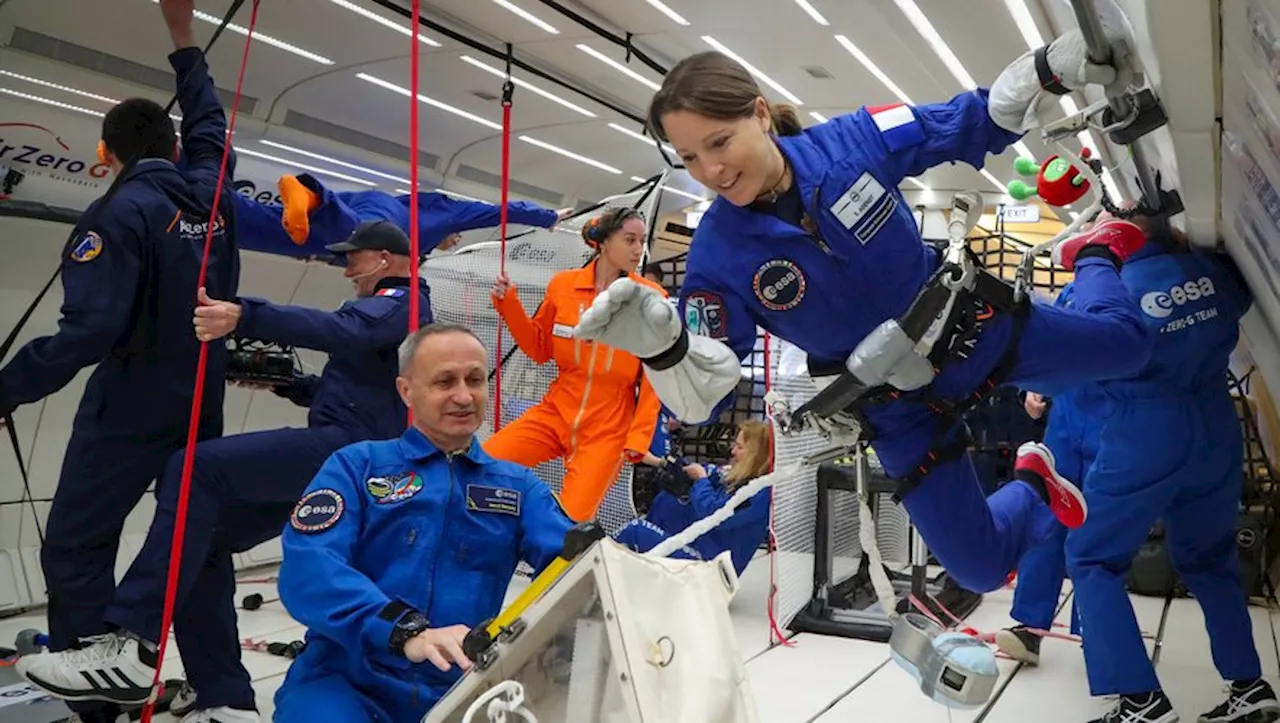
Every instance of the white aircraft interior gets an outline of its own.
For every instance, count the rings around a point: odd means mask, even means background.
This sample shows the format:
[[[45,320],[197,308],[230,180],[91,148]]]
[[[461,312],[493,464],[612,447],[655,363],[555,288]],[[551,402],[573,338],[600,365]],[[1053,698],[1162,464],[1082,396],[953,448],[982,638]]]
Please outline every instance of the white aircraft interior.
[[[238,99],[234,130],[237,188],[248,198],[271,203],[281,174],[312,173],[331,189],[408,193],[414,165],[420,189],[497,204],[503,188],[503,83],[512,60],[509,197],[551,208],[589,209],[608,197],[643,198],[651,212],[650,260],[680,260],[713,195],[682,170],[670,168],[642,123],[664,71],[689,54],[716,49],[747,63],[771,101],[793,103],[807,127],[866,106],[929,103],[990,84],[1011,60],[1079,26],[1069,0],[437,0],[424,4],[415,43],[420,54],[418,157],[410,152],[411,0],[247,0],[207,57],[228,113]],[[1140,162],[1179,195],[1185,211],[1171,219],[1197,246],[1225,248],[1243,270],[1256,302],[1244,321],[1234,371],[1249,378],[1247,411],[1264,459],[1256,473],[1270,484],[1269,461],[1280,447],[1280,119],[1280,0],[1117,0],[1131,26],[1137,64],[1167,116],[1167,124],[1140,139],[1137,154],[1093,128],[1063,142],[1074,153],[1088,147],[1107,170],[1101,177],[1114,200],[1141,198]],[[0,0],[0,314],[0,333],[9,334],[54,271],[72,222],[112,181],[95,156],[103,114],[121,99],[142,96],[166,103],[173,93],[169,39],[154,0]],[[763,549],[742,577],[729,611],[760,722],[805,723],[852,720],[1082,723],[1100,717],[1113,701],[1090,697],[1079,640],[1047,638],[1038,668],[1002,658],[996,691],[977,709],[950,710],[925,697],[882,642],[774,628],[770,591],[780,584],[806,600],[814,562],[792,577]],[[59,392],[15,412],[14,421],[29,488],[7,441],[0,452],[0,648],[22,630],[46,628],[40,542],[88,367]],[[1010,275],[1021,253],[1076,221],[1090,197],[1063,208],[1009,195],[1019,156],[1042,162],[1055,153],[1036,130],[977,170],[959,162],[933,168],[897,189],[915,209],[925,239],[944,240],[953,193],[980,191],[987,206],[978,230],[1006,247],[994,263]],[[1222,702],[1200,608],[1193,598],[1134,595],[1132,602],[1162,683],[1185,721]],[[334,309],[352,294],[341,268],[320,261],[244,251],[240,294],[324,309]],[[262,606],[237,611],[243,639],[287,643],[306,634],[279,601],[272,578],[281,554],[277,539],[237,556],[241,596],[262,594]],[[225,434],[306,424],[306,410],[270,393],[228,388]],[[1274,597],[1254,596],[1249,610],[1265,677],[1280,688],[1280,610]],[[246,648],[241,657],[253,678],[261,720],[269,720],[289,659]],[[964,624],[984,634],[1010,626],[1012,587],[985,594]],[[130,514],[115,571],[121,576],[141,546],[156,506],[150,494]],[[56,282],[15,338],[17,344],[57,331],[62,287]],[[466,231],[460,248],[432,253],[423,268],[493,247],[497,228]],[[197,41],[205,44],[233,4],[232,0],[197,0]],[[1106,99],[1098,87],[1066,95],[1045,117],[1061,118]],[[1273,580],[1278,550],[1269,506],[1264,570]],[[1055,623],[1065,633],[1071,618],[1071,585],[1066,583]],[[3,693],[18,680],[0,679],[0,723],[19,720]],[[182,659],[170,645],[162,677],[182,678]],[[318,373],[325,355],[302,350],[303,368]],[[474,281],[476,305],[487,307],[487,282]],[[1045,257],[1035,280],[1055,292]],[[658,176],[652,197],[637,191]],[[517,575],[507,600],[527,583]],[[249,36],[241,93],[235,95]]]

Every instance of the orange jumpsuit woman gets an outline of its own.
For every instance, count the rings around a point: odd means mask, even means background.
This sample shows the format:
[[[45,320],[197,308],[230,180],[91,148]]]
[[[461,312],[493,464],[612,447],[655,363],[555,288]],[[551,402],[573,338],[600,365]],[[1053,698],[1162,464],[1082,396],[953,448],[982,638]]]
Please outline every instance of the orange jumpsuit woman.
[[[614,208],[587,223],[582,232],[585,242],[598,253],[585,268],[559,272],[551,279],[540,307],[531,320],[506,276],[500,276],[492,291],[494,304],[519,348],[536,364],[554,359],[560,373],[541,402],[501,429],[484,444],[485,451],[496,458],[531,467],[551,459],[564,458],[566,470],[559,499],[570,516],[579,521],[592,519],[608,490],[617,477],[624,460],[638,461],[649,448],[660,405],[635,355],[600,343],[573,339],[573,328],[599,291],[624,274],[667,295],[661,287],[635,273],[643,254],[646,236],[645,220],[634,208]]]

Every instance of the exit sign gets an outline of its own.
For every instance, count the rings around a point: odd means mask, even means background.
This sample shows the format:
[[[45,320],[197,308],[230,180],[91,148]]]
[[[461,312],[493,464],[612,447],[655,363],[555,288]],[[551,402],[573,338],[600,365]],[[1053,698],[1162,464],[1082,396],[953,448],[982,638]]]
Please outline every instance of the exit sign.
[[[1003,220],[1007,223],[1036,223],[1040,221],[1040,207],[1036,205],[1030,205],[1012,206],[1003,206],[1001,212]]]

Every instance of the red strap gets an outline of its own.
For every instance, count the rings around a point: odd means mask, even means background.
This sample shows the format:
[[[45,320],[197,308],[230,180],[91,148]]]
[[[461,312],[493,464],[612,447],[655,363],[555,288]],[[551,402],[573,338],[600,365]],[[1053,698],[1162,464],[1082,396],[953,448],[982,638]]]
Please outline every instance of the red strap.
[[[420,20],[420,0],[413,0],[411,18],[411,84],[409,128],[410,132],[410,183],[409,214],[410,258],[411,262],[408,334],[413,334],[420,326],[420,290],[419,274],[420,258],[419,197],[419,126],[420,44],[416,36]],[[408,426],[413,426],[414,419],[412,407],[408,411]]]
[[[153,693],[141,712],[141,723],[150,723],[155,701],[159,693],[159,686],[175,604],[187,518],[190,487],[196,445],[202,408],[208,349],[208,342],[201,342],[180,485],[174,533],[171,545],[160,636],[158,641],[157,664],[152,686]],[[254,0],[252,13],[246,36],[241,65],[224,145],[224,150],[208,223],[197,287],[205,287],[209,256],[231,148],[231,138],[234,131],[253,34],[258,14],[259,0]]]
[[[505,276],[505,264],[508,218],[508,202],[510,171],[511,102],[509,88],[505,88],[503,102],[502,154],[500,212],[500,275]],[[502,406],[501,384],[503,355],[502,350],[502,319],[499,314],[497,322],[497,332],[495,354],[496,365],[494,379],[494,419],[493,426],[495,434],[501,428]]]

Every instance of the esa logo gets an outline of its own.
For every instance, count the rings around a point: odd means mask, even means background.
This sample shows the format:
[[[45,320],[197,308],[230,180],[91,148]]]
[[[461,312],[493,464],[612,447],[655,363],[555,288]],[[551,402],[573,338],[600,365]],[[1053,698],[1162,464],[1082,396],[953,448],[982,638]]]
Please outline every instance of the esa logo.
[[[1196,280],[1177,285],[1166,291],[1155,291],[1145,294],[1140,301],[1140,306],[1145,313],[1154,318],[1165,318],[1171,315],[1176,307],[1194,301],[1212,296],[1217,292],[1212,281],[1208,276]]]

